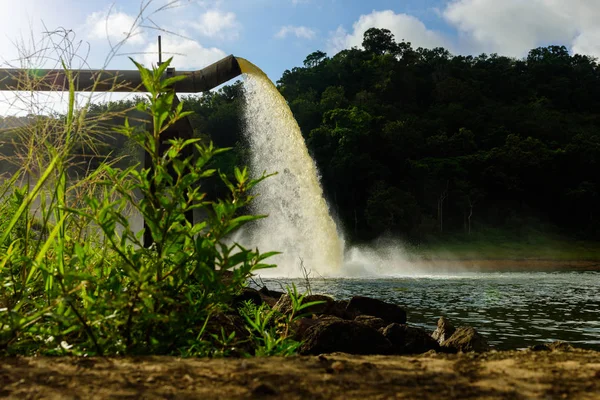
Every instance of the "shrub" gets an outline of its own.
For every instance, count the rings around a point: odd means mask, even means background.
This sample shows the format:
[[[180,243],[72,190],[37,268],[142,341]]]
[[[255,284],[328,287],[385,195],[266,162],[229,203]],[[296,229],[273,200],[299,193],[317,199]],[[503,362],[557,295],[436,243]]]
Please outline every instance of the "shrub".
[[[263,261],[274,253],[263,254],[228,242],[227,237],[237,229],[261,216],[241,215],[240,210],[253,201],[249,191],[265,177],[250,179],[246,169],[235,169],[235,181],[219,174],[229,190],[227,198],[209,202],[202,191],[203,181],[219,172],[206,168],[212,157],[226,150],[204,145],[197,139],[171,139],[163,155],[159,151],[162,133],[189,113],[182,112],[182,103],[174,106],[175,95],[171,87],[179,78],[161,79],[171,60],[151,70],[136,63],[148,93],[148,102],[139,102],[138,109],[149,114],[153,121],[153,132],[134,130],[127,121],[117,132],[126,136],[150,155],[152,168],[121,168],[106,162],[89,175],[74,183],[67,180],[68,156],[74,135],[83,133],[78,113],[73,106],[74,96],[70,93],[70,107],[64,122],[64,140],[59,148],[47,142],[50,159],[33,188],[16,189],[2,207],[0,242],[0,351],[11,354],[173,354],[200,355],[210,353],[203,336],[211,315],[227,311],[232,298],[246,283],[249,276],[258,269],[270,267]],[[144,217],[153,243],[147,248],[142,243],[143,232],[134,232],[125,213],[131,207]],[[40,203],[42,235],[32,233],[34,224],[26,223],[36,201]],[[197,209],[202,210],[203,220],[195,223],[188,221],[185,215]],[[190,147],[197,153],[195,157],[183,155]],[[143,195],[140,201],[134,195],[137,191]]]

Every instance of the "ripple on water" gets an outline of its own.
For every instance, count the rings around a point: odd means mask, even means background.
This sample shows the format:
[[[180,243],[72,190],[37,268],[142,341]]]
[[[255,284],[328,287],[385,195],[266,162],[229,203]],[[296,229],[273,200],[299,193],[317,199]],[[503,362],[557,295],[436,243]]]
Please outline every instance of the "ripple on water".
[[[586,347],[597,348],[599,344],[600,326],[600,289],[600,272],[574,272],[520,273],[469,273],[438,276],[434,275],[379,279],[372,277],[368,279],[315,279],[311,281],[312,292],[328,294],[339,299],[347,299],[354,295],[365,295],[401,305],[407,309],[409,316],[409,323],[430,330],[434,329],[439,316],[449,316],[457,325],[472,325],[485,335],[489,341],[499,348],[522,348],[537,343],[558,340],[568,341]],[[280,290],[280,285],[295,283],[301,290],[304,286],[302,280],[288,279],[264,279],[268,287]]]

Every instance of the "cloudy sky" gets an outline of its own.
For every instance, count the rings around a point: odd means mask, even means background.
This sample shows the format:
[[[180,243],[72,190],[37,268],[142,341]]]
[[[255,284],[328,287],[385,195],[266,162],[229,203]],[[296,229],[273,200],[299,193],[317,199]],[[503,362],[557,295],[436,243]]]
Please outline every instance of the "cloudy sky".
[[[131,68],[127,56],[131,56],[147,65],[156,61],[156,36],[163,30],[163,52],[175,53],[175,66],[180,69],[198,69],[229,54],[234,54],[248,59],[264,69],[273,80],[277,80],[284,70],[301,65],[307,54],[320,49],[331,55],[342,49],[361,45],[363,31],[371,27],[389,28],[397,38],[412,42],[415,47],[445,46],[454,54],[496,53],[518,57],[524,57],[530,48],[550,44],[563,44],[573,51],[600,57],[600,0],[152,0],[19,0],[0,0],[0,57],[4,63],[19,66],[24,57],[32,64],[40,64],[44,58],[47,69],[54,66],[56,55],[48,50],[60,36],[56,35],[49,37],[43,32],[62,28],[72,30],[75,48],[64,47],[68,54],[77,53],[73,66],[86,65],[96,68]],[[127,42],[115,48],[128,35]]]

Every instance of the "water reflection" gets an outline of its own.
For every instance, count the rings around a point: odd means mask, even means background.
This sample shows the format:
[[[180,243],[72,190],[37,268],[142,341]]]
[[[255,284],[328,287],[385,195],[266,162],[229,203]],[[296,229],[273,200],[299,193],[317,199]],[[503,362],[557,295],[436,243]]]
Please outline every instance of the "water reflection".
[[[328,294],[338,299],[347,299],[354,295],[362,295],[374,297],[406,307],[410,323],[432,331],[439,317],[443,315],[449,317],[458,325],[470,325],[475,327],[499,349],[522,348],[538,343],[560,340],[568,341],[582,347],[598,349],[600,344],[600,272],[562,272],[536,273],[487,273],[384,279],[312,279],[311,284],[313,292]],[[285,280],[269,279],[264,281],[271,289],[280,289],[282,285],[294,283],[302,290],[304,283],[300,280]]]

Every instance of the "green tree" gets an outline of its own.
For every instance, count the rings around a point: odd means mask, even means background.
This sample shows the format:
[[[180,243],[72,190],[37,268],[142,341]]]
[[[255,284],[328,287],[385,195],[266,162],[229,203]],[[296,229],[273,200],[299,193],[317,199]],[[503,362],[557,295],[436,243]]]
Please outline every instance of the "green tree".
[[[378,55],[387,54],[397,54],[399,49],[393,35],[390,30],[386,29],[370,28],[364,34],[362,45],[365,51]]]

